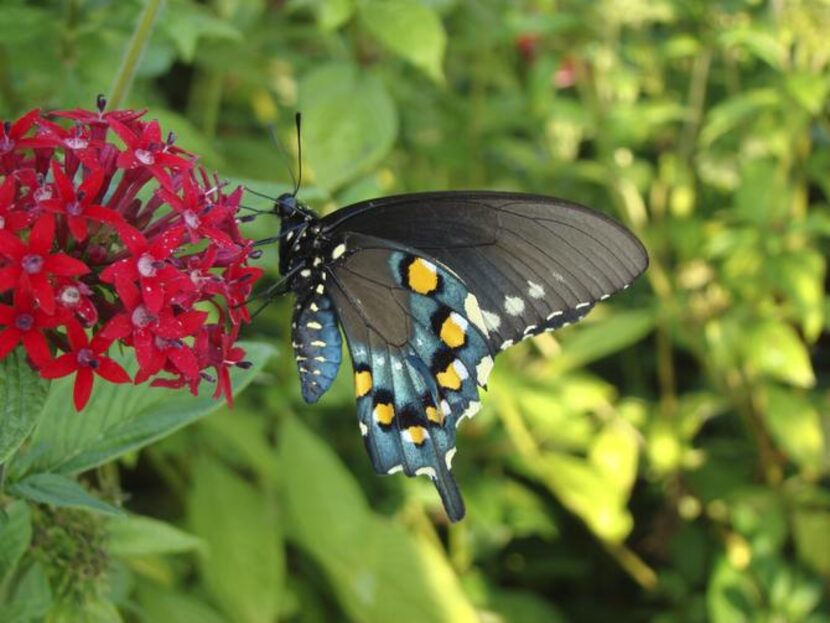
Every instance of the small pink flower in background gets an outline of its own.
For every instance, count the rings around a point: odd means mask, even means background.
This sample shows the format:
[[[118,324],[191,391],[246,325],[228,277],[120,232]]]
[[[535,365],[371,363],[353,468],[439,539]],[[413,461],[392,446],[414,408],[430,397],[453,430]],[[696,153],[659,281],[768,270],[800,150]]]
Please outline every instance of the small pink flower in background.
[[[74,404],[79,411],[87,404],[95,380],[113,383],[130,382],[128,374],[106,354],[114,343],[133,349],[140,368],[133,382],[168,387],[187,387],[195,393],[203,381],[216,383],[215,395],[232,402],[229,367],[246,367],[243,350],[235,345],[241,324],[250,320],[243,306],[262,270],[248,265],[253,242],[240,235],[236,220],[242,193],[238,188],[230,192],[198,166],[195,156],[175,146],[172,134],[164,139],[158,121],[142,121],[143,113],[129,110],[105,111],[105,100],[99,98],[97,111],[78,110],[48,113],[35,110],[0,126],[0,360],[21,343],[33,365],[45,379],[74,375]]]

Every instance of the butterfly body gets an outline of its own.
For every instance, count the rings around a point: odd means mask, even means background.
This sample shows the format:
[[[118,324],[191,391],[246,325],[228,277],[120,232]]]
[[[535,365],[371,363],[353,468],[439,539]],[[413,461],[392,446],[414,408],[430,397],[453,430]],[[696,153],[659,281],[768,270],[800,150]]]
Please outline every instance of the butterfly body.
[[[359,426],[374,467],[378,472],[428,476],[434,483],[452,521],[462,518],[465,509],[451,470],[457,424],[476,413],[496,354],[522,339],[578,321],[598,302],[630,284],[647,266],[647,256],[640,242],[622,226],[602,214],[562,200],[533,195],[476,191],[412,194],[363,202],[320,218],[289,195],[278,198],[276,208],[282,220],[280,269],[296,299],[291,333],[305,400],[315,402],[330,387],[340,363],[340,325],[346,338],[353,364]]]

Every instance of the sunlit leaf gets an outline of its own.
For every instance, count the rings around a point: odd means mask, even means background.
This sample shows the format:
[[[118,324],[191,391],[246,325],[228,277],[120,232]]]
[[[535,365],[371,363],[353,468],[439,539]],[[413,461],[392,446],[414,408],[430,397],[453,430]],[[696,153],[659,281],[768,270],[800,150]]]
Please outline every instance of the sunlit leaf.
[[[770,320],[749,327],[743,338],[742,348],[744,352],[745,366],[772,378],[786,382],[799,387],[811,387],[815,382],[815,377],[807,350],[795,331],[787,324]]]
[[[780,448],[785,451],[792,461],[804,467],[816,468],[820,466],[824,451],[824,440],[819,413],[803,395],[796,390],[788,389],[769,384],[762,393],[764,404],[764,420],[772,436]]]
[[[177,623],[226,623],[237,619],[226,619],[197,597],[176,591],[162,589],[157,587],[144,586],[139,590],[138,598],[143,616],[141,620],[145,623],[154,623],[167,620]]]

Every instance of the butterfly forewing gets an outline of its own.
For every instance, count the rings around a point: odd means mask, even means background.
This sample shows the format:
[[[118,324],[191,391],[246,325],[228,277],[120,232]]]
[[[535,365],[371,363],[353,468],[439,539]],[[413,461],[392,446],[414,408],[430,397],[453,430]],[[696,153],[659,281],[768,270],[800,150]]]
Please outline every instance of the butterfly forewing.
[[[630,284],[647,267],[647,255],[638,240],[622,226],[602,214],[569,202],[542,196],[484,192],[449,192],[406,195],[370,201],[341,210],[324,219],[324,227],[331,232],[345,231],[366,233],[418,249],[439,261],[459,276],[479,301],[488,331],[488,339],[493,350],[503,349],[522,339],[579,319],[595,304]]]

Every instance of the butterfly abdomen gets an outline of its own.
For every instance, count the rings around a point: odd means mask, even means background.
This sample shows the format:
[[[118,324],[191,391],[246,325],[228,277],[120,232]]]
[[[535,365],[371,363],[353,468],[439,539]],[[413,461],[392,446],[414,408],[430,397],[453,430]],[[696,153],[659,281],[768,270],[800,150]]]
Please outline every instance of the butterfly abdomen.
[[[314,403],[328,390],[337,374],[342,357],[341,346],[341,338],[336,315],[329,297],[324,294],[314,293],[296,305],[292,325],[293,345],[301,384],[301,391],[306,402]]]

